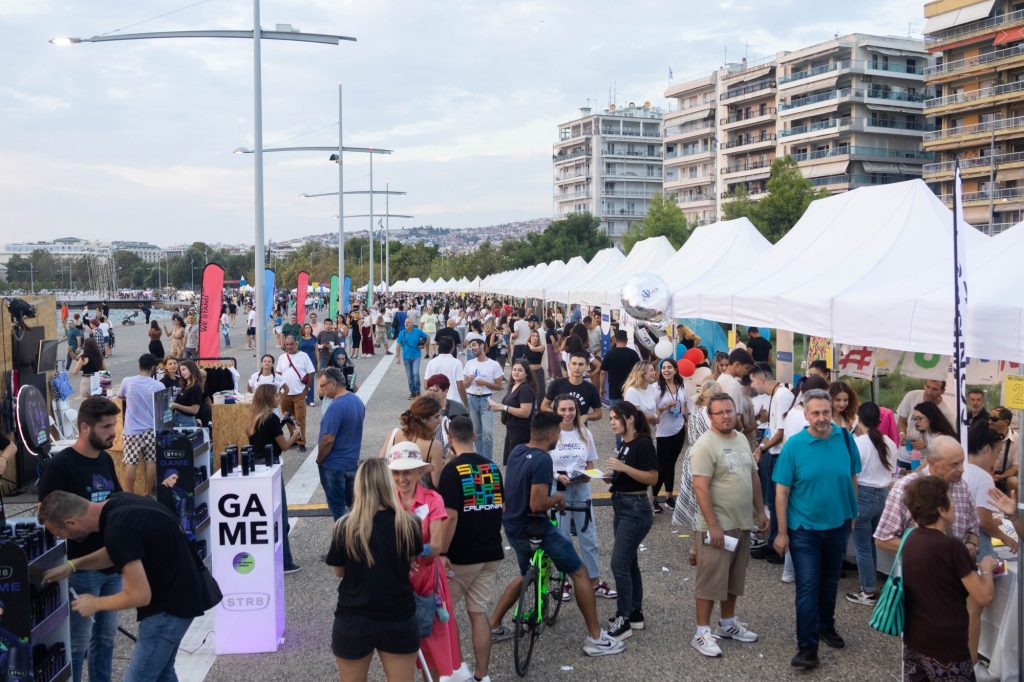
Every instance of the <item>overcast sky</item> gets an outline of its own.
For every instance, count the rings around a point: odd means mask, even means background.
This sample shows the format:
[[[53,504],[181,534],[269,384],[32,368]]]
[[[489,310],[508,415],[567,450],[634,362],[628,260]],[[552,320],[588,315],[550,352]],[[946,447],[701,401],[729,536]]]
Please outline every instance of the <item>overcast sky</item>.
[[[574,118],[580,105],[606,106],[613,86],[619,102],[663,104],[670,66],[678,83],[730,61],[802,47],[843,33],[921,34],[923,3],[913,0],[631,0],[550,0],[531,2],[432,0],[263,0],[263,28],[286,22],[304,31],[356,36],[358,42],[332,46],[274,41],[263,42],[264,145],[328,145],[337,144],[337,83],[345,86],[345,145],[394,148],[393,157],[376,157],[373,183],[409,193],[391,202],[392,211],[416,216],[409,224],[464,227],[551,216],[551,149],[559,123]],[[224,28],[252,29],[252,4],[243,0],[210,0],[134,27],[129,25],[188,5],[196,0],[0,0],[0,242],[61,237],[148,240],[161,245],[195,241],[253,243],[253,156],[232,155],[232,149],[253,143],[252,50],[251,41],[205,40],[140,41],[56,47],[46,41],[53,36],[90,36],[104,33]],[[335,199],[298,199],[299,193],[337,191],[336,167],[322,153],[268,154],[265,165],[267,235],[276,240],[334,230]],[[369,189],[368,163],[365,155],[346,154],[346,190]],[[366,197],[350,197],[345,213],[368,213]],[[365,229],[367,219],[350,220],[353,229]]]

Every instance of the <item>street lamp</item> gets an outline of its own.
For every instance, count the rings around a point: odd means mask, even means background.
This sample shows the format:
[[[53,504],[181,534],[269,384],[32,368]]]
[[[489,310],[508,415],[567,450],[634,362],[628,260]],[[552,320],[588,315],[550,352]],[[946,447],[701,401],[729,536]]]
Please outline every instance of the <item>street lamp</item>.
[[[264,206],[262,108],[261,40],[265,39],[338,45],[342,41],[356,41],[354,37],[327,34],[303,33],[286,24],[279,24],[275,31],[264,31],[260,25],[260,0],[253,0],[253,30],[197,30],[124,34],[118,33],[87,38],[69,37],[57,37],[50,39],[50,43],[58,46],[128,40],[142,40],[176,38],[228,38],[253,40],[254,88],[254,139],[255,247],[254,260],[257,273],[255,299],[257,334],[257,355],[262,356],[266,351],[265,329],[268,311],[264,310],[265,304],[265,279],[262,275],[264,266]]]

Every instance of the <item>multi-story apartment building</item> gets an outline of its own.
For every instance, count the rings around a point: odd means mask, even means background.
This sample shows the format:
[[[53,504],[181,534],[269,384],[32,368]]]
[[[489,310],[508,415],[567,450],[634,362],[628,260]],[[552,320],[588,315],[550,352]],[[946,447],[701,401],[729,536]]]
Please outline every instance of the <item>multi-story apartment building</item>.
[[[936,130],[925,133],[924,148],[938,155],[935,161],[924,166],[924,178],[948,205],[952,205],[955,162],[959,159],[962,177],[965,220],[980,228],[998,232],[1024,219],[1024,0],[934,0],[924,4],[926,48],[939,59],[925,71],[925,80],[934,90],[934,96],[925,102],[925,114],[934,120]]]
[[[617,244],[634,223],[641,221],[647,212],[651,196],[662,190],[662,111],[645,102],[642,107],[631,103],[621,108],[612,105],[600,113],[592,113],[591,108],[580,108],[581,118],[559,125],[559,140],[553,146],[554,188],[554,218],[559,219],[572,214],[588,212],[600,218],[602,227]]]
[[[858,186],[896,182],[922,176],[922,165],[928,156],[921,152],[922,135],[930,128],[923,116],[923,103],[926,98],[924,72],[930,59],[921,41],[905,38],[850,34],[796,51],[779,54],[779,155],[791,155],[798,163],[803,173],[814,185],[825,187],[835,194]]]
[[[707,223],[722,217],[722,204],[737,186],[742,186],[753,200],[765,195],[772,160],[790,154],[813,184],[837,193],[862,185],[890,183],[920,176],[922,164],[932,155],[921,151],[921,138],[928,128],[922,111],[927,96],[923,75],[931,59],[919,40],[851,34],[792,52],[783,52],[760,61],[726,65],[707,77],[670,87],[664,94],[675,101],[672,112],[666,115],[666,186],[689,219]],[[713,173],[704,184],[695,184],[705,176],[693,170],[692,153],[702,151],[704,147],[677,147],[693,138],[711,152]],[[679,161],[672,155],[691,151]],[[707,105],[714,116],[703,117]],[[682,182],[695,173],[690,185]]]
[[[672,197],[681,208],[688,222],[692,224],[703,224],[715,221],[718,180],[715,146],[718,83],[717,72],[705,77],[670,87],[665,96],[674,100],[669,111],[664,115],[664,192]]]
[[[112,252],[125,251],[132,253],[145,262],[150,263],[155,263],[164,259],[164,253],[162,248],[147,242],[127,241],[112,241],[110,247]]]
[[[77,258],[83,256],[101,257],[105,258],[111,255],[110,245],[101,242],[71,237],[66,237],[47,241],[16,243],[7,243],[0,250],[0,262],[7,263],[14,255],[27,256],[37,250],[42,251],[56,258]]]

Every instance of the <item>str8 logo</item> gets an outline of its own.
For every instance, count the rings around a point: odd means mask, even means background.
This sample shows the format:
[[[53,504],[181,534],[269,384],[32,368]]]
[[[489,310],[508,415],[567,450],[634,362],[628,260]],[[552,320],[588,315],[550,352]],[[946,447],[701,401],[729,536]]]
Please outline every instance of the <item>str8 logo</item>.
[[[270,599],[270,595],[265,593],[237,593],[233,594],[224,594],[221,604],[227,611],[256,611],[264,609],[269,605]]]
[[[8,580],[12,578],[14,572],[12,566],[4,565],[0,565],[0,580]]]

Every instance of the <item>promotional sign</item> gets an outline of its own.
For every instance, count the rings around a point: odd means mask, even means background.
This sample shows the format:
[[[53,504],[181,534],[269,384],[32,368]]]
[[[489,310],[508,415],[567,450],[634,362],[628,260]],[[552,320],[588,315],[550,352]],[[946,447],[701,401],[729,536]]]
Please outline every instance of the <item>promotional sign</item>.
[[[792,331],[782,330],[776,330],[776,377],[778,381],[788,384],[792,382],[794,371],[794,335]]]
[[[880,377],[890,375],[895,373],[903,356],[903,352],[894,350],[882,349],[876,349],[875,375]]]
[[[304,323],[306,311],[306,300],[308,296],[309,274],[304,271],[300,271],[297,276],[296,297],[296,310],[297,322],[300,326]]]
[[[993,385],[999,382],[999,365],[998,361],[982,359],[969,358],[966,370],[967,384]]]
[[[273,315],[275,296],[275,281],[276,275],[274,270],[269,268],[265,268],[264,273],[265,282],[264,293],[264,309],[267,319],[258,322],[259,327],[262,331],[262,336],[265,347],[266,344],[268,329],[274,326],[270,321]]]
[[[338,314],[340,287],[339,279],[338,275],[332,275],[330,279],[329,310],[329,315],[332,320],[335,320]]]
[[[877,359],[876,349],[865,346],[856,346],[840,345],[840,356],[837,369],[840,376],[847,376],[869,380],[873,378]]]
[[[221,335],[219,329],[224,281],[224,269],[216,263],[208,263],[203,270],[199,317],[199,343],[198,348],[199,356],[203,358],[216,358],[220,356]]]
[[[824,360],[831,369],[832,357],[830,340],[824,337],[810,336],[807,341],[806,362],[807,368],[815,361],[820,360]]]
[[[351,281],[351,277],[346,276],[344,280],[343,289],[342,312],[346,314],[350,311]]]
[[[1003,405],[1010,409],[1024,409],[1024,376],[1015,376],[1007,375],[1003,381]]]
[[[904,376],[928,380],[945,380],[950,363],[951,357],[947,355],[908,352],[904,354],[901,371]]]
[[[195,457],[192,444],[188,438],[171,429],[157,433],[156,437],[160,446],[157,450],[157,500],[174,513],[190,540],[195,540],[195,500],[194,495],[195,485]]]

